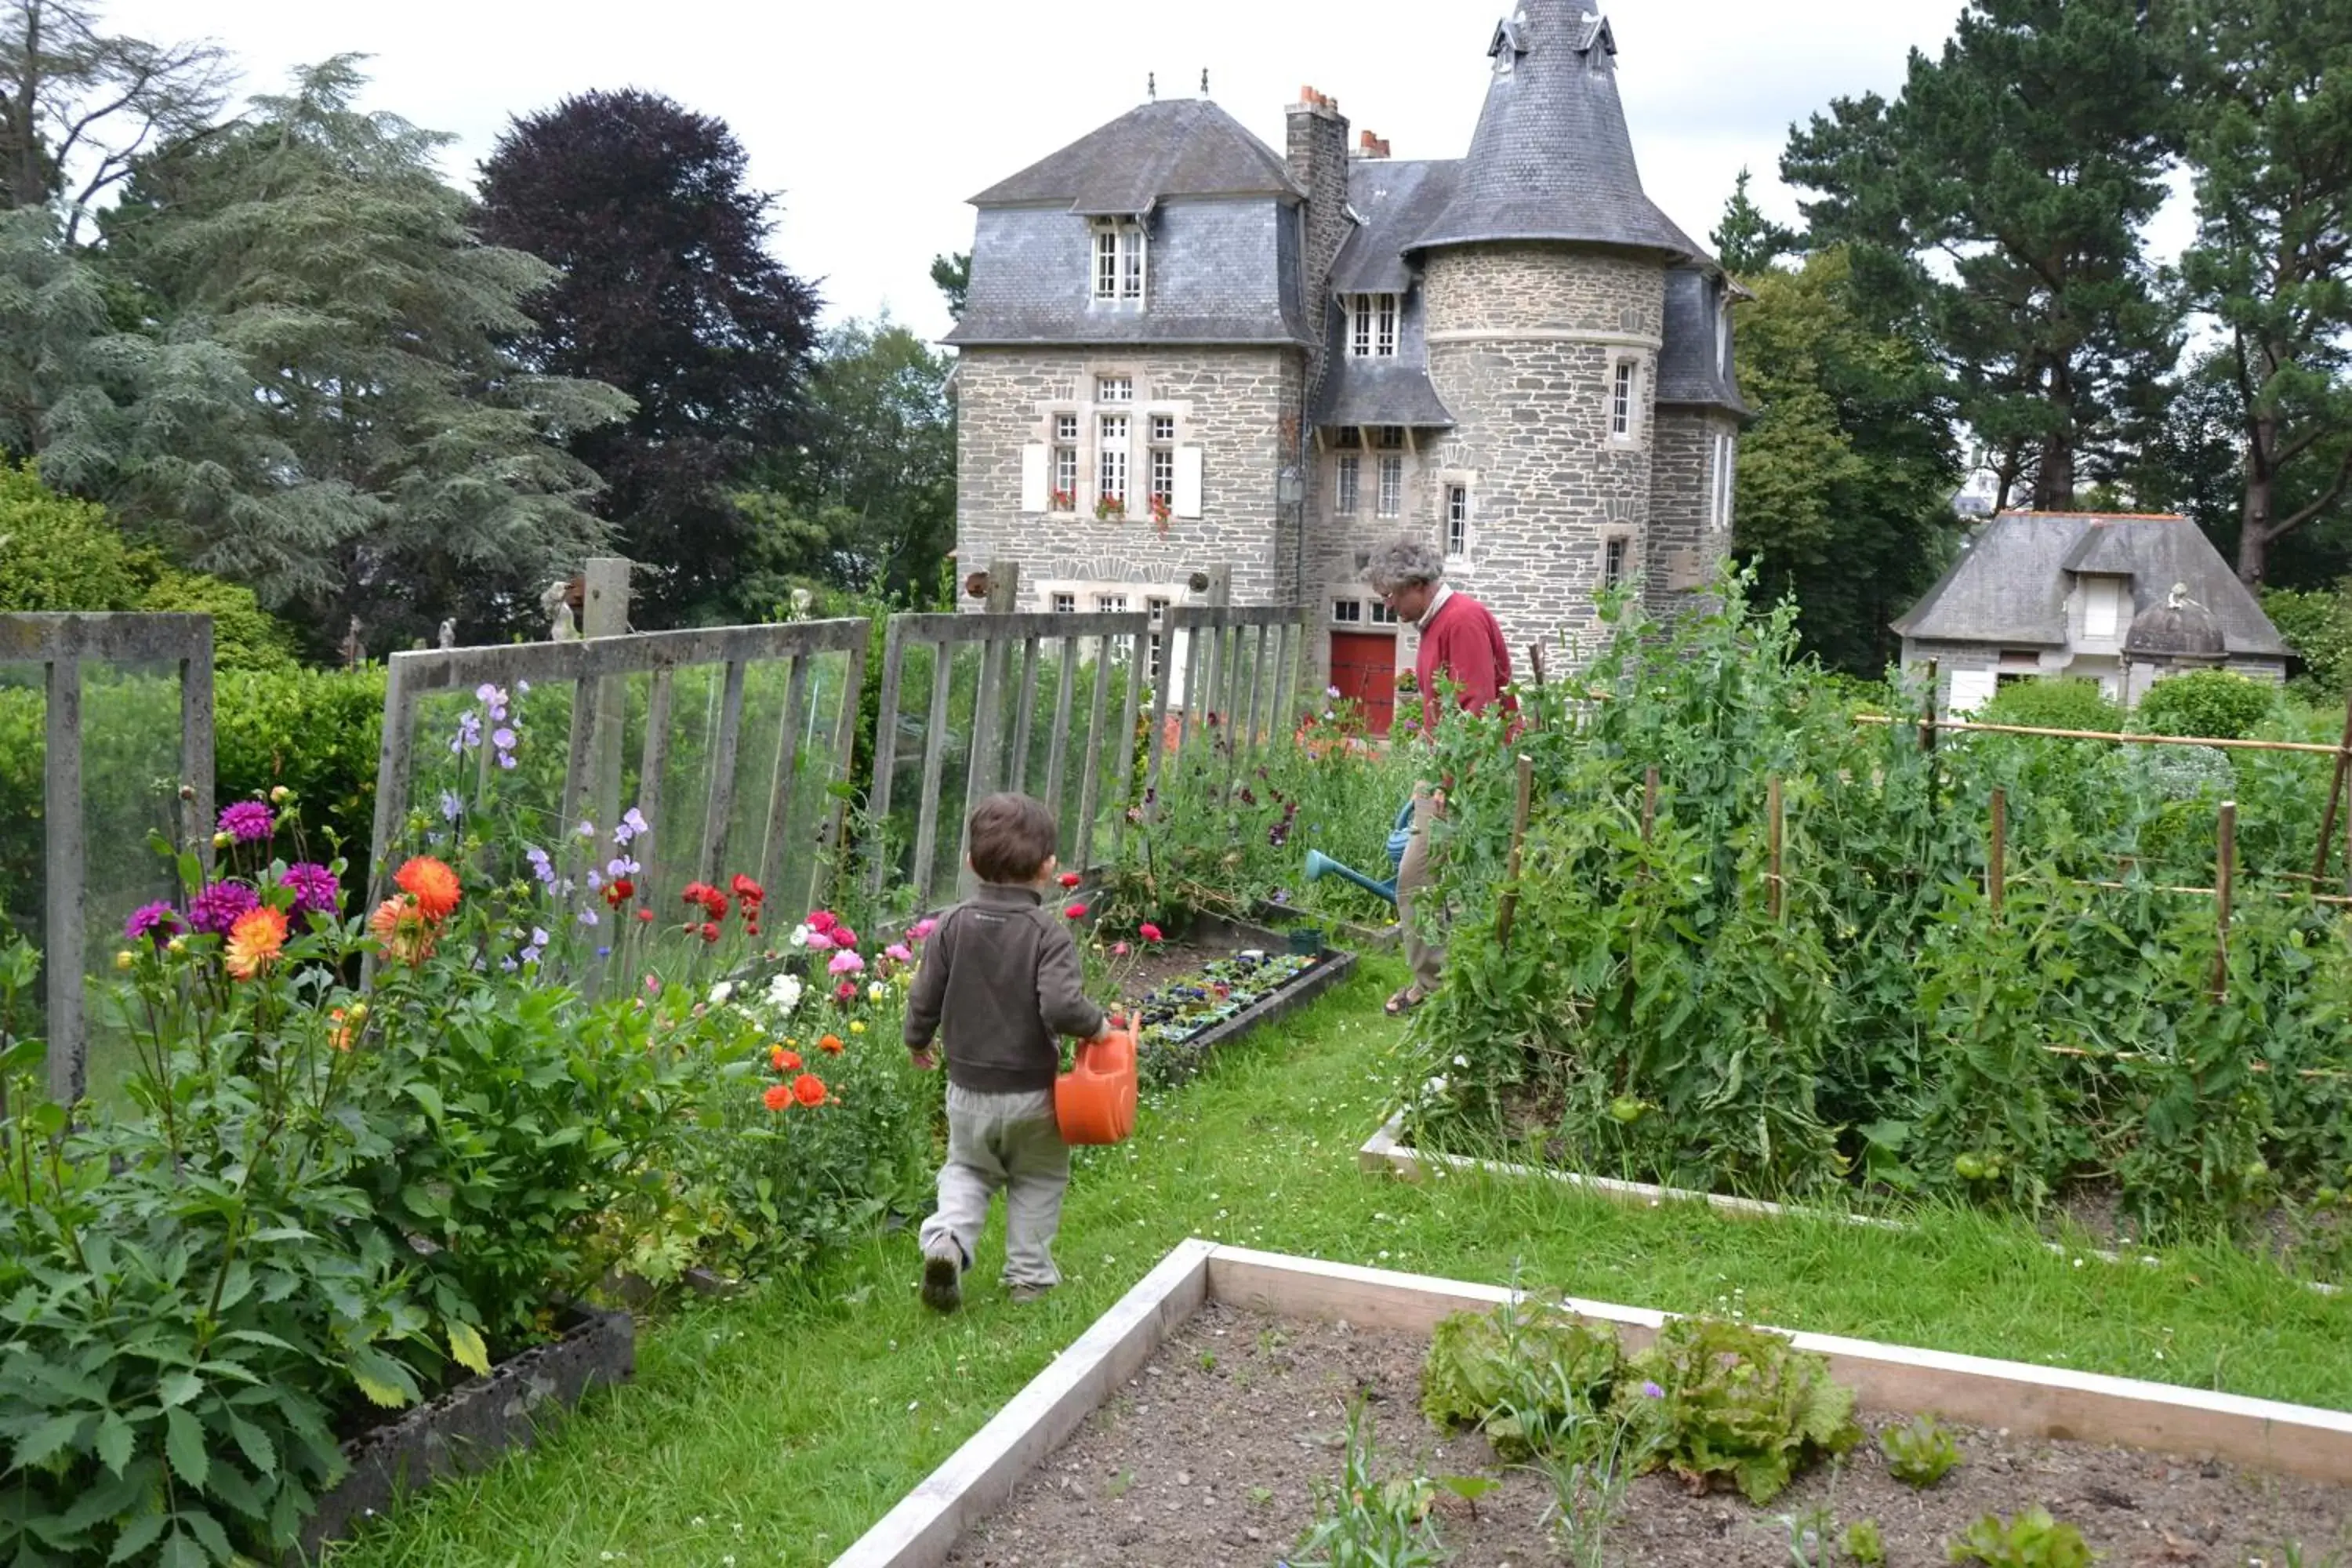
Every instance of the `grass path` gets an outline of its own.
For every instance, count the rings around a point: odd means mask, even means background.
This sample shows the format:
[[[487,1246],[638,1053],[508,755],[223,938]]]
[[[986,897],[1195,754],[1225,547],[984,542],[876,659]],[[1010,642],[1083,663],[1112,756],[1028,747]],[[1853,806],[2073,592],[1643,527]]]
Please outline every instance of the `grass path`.
[[[1895,1235],[1829,1222],[1728,1222],[1702,1213],[1627,1210],[1555,1186],[1453,1178],[1417,1188],[1357,1173],[1352,1152],[1387,1110],[1400,1033],[1377,1006],[1393,975],[1370,963],[1322,1003],[1228,1052],[1204,1079],[1147,1113],[1133,1144],[1081,1155],[1056,1252],[1068,1281],[1049,1301],[1016,1309],[994,1284],[1002,1219],[987,1239],[964,1313],[942,1321],[916,1303],[913,1243],[900,1235],[843,1251],[809,1277],[667,1319],[641,1336],[639,1382],[597,1402],[540,1450],[437,1491],[331,1559],[337,1568],[509,1568],[625,1563],[700,1568],[825,1563],[964,1439],[1177,1242],[1190,1236],[1497,1283],[1514,1278],[1593,1299],[1685,1311],[1737,1310],[1765,1322],[2352,1408],[2352,1298],[2325,1299],[2223,1247],[2166,1254],[2160,1267],[2109,1267],[2050,1254],[2026,1228],[1963,1210]]]

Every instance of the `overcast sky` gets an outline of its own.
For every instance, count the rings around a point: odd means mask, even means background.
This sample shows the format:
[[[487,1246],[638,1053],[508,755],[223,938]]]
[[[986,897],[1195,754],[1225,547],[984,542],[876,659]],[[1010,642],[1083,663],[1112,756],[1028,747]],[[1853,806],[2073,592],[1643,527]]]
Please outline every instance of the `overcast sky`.
[[[1285,0],[1185,0],[1176,5],[1092,0],[109,0],[110,26],[151,39],[212,37],[240,58],[246,91],[276,90],[294,66],[343,52],[368,54],[375,85],[366,105],[455,135],[448,170],[465,182],[509,121],[584,89],[642,87],[726,121],[749,152],[751,181],[780,198],[773,249],[790,270],[818,284],[831,321],[884,311],[933,338],[950,324],[927,273],[933,255],[971,246],[970,196],[1142,101],[1150,72],[1164,97],[1197,95],[1204,66],[1216,100],[1279,152],[1286,108],[1307,84],[1336,98],[1354,127],[1387,137],[1397,158],[1460,156],[1466,149],[1488,77],[1485,47],[1509,0],[1356,0],[1346,7]],[[1910,48],[1937,49],[1960,10],[1960,0],[1626,0],[1609,7],[1620,46],[1620,77],[1646,189],[1684,229],[1701,237],[1714,227],[1738,169],[1750,166],[1766,209],[1791,220],[1795,210],[1775,171],[1789,128],[1837,96],[1898,89]]]

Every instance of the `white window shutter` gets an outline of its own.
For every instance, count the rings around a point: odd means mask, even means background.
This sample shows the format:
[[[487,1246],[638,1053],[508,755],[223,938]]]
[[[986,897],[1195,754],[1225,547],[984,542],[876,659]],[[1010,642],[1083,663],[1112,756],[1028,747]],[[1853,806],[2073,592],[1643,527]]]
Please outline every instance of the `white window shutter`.
[[[1202,516],[1203,482],[1203,448],[1196,444],[1178,447],[1175,454],[1172,510],[1177,517],[1196,520]]]
[[[1049,447],[1041,442],[1024,445],[1022,451],[1021,511],[1024,513],[1045,513],[1048,509],[1048,477]]]

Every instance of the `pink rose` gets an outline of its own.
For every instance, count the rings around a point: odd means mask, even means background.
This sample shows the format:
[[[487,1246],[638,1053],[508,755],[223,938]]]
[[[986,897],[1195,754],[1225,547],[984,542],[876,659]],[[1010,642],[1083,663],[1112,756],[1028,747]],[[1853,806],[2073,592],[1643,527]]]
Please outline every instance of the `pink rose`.
[[[885,949],[885,955],[896,962],[904,963],[912,962],[913,955],[910,949],[901,943],[893,943]]]
[[[864,960],[854,952],[844,951],[836,953],[829,966],[829,972],[836,976],[862,972],[865,967]]]
[[[818,952],[832,951],[835,945],[834,939],[824,931],[812,930],[806,940],[806,944],[809,949]]]

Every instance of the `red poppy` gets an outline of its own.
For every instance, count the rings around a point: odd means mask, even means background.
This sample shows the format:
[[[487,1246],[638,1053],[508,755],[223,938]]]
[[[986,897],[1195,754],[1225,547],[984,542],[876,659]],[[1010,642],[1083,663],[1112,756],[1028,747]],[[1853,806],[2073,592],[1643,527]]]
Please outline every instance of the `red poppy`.
[[[772,1051],[772,1068],[779,1072],[791,1073],[801,1071],[803,1061],[797,1053],[778,1045]]]
[[[790,1092],[793,1099],[804,1107],[815,1107],[823,1104],[826,1098],[826,1089],[823,1081],[814,1075],[804,1072],[795,1079],[791,1087]]]
[[[857,989],[855,984],[845,981],[836,987],[835,995],[837,1002],[845,1005],[856,1000]]]
[[[1076,872],[1064,872],[1058,879],[1059,885],[1066,889],[1077,888],[1082,879]]]
[[[764,1105],[770,1111],[782,1112],[792,1101],[793,1096],[792,1091],[786,1085],[779,1083],[769,1086],[762,1097]]]
[[[1145,942],[1157,943],[1163,941],[1163,933],[1160,928],[1151,922],[1144,922],[1139,926],[1139,934]]]
[[[1066,918],[1074,921],[1084,919],[1087,913],[1087,905],[1074,902],[1066,907],[1063,912]]]
[[[635,911],[635,917],[640,922],[650,923],[655,918],[651,909],[640,907]]]
[[[735,897],[749,903],[757,904],[764,899],[764,890],[761,886],[748,877],[739,873],[732,878],[730,889]]]
[[[719,926],[713,922],[707,922],[700,926],[698,933],[707,943],[714,943],[719,940]]]

